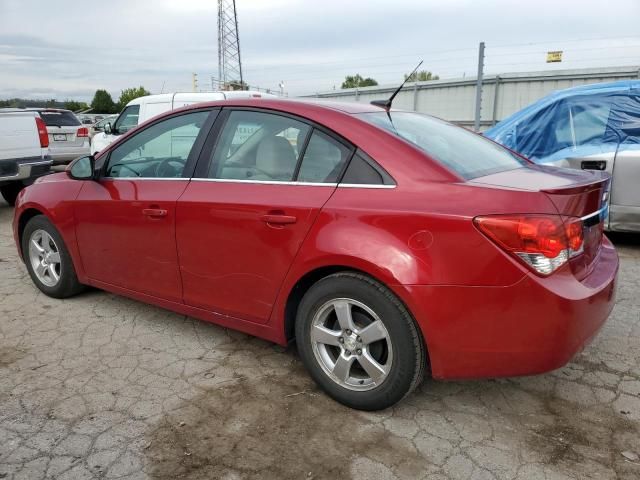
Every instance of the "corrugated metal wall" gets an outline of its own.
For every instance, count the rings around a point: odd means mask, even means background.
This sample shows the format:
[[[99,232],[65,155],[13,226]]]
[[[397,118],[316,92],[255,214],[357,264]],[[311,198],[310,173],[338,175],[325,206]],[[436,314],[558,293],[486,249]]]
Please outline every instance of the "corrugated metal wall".
[[[481,118],[481,127],[486,128],[553,91],[579,85],[640,78],[640,67],[619,67],[613,68],[569,70],[561,70],[550,72],[516,73],[484,76]],[[394,108],[424,112],[466,126],[473,126],[474,116],[476,79],[472,78],[409,83],[397,96],[394,102]],[[347,101],[370,102],[371,100],[388,98],[397,86],[382,86],[330,91],[304,96]]]

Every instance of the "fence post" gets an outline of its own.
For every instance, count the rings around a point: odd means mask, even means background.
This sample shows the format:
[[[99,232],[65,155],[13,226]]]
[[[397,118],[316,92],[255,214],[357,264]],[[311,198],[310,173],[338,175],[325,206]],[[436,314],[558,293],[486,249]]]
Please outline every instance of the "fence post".
[[[493,105],[492,124],[493,127],[497,122],[497,119],[498,103],[499,87],[501,78],[498,74],[495,77],[494,92]]]
[[[482,85],[483,81],[484,59],[484,55],[485,43],[480,41],[479,47],[478,66],[478,70],[476,88],[476,101],[475,106],[474,125],[474,129],[477,133],[480,129],[481,110],[482,96]]]

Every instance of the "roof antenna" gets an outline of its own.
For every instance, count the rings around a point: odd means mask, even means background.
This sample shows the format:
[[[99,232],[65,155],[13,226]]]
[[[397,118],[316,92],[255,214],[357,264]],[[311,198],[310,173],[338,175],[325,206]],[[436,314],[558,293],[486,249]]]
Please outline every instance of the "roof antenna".
[[[388,113],[391,108],[392,103],[397,94],[401,91],[405,84],[413,75],[418,69],[422,65],[423,61],[421,60],[411,73],[407,76],[403,82],[395,91],[388,100],[374,100],[370,102],[373,105],[378,106],[384,108]]]

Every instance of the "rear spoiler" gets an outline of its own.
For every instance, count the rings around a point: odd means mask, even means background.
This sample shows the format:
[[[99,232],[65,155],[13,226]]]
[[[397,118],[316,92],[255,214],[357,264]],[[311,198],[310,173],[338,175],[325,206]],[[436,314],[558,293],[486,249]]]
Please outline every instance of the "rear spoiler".
[[[550,194],[563,195],[568,195],[586,192],[597,189],[602,189],[605,191],[609,191],[611,180],[611,176],[606,172],[593,172],[598,175],[593,180],[580,182],[564,186],[545,189],[541,189],[542,192]]]

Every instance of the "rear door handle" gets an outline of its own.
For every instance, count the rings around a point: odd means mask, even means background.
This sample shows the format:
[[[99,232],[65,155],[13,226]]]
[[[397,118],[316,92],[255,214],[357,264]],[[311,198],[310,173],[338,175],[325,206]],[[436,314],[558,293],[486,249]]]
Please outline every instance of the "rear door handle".
[[[167,216],[167,210],[163,209],[153,208],[146,208],[142,210],[143,215],[145,215],[151,217],[163,217]]]
[[[285,215],[281,214],[267,214],[260,217],[264,222],[268,224],[275,224],[279,225],[292,224],[296,222],[297,218],[294,216]]]

